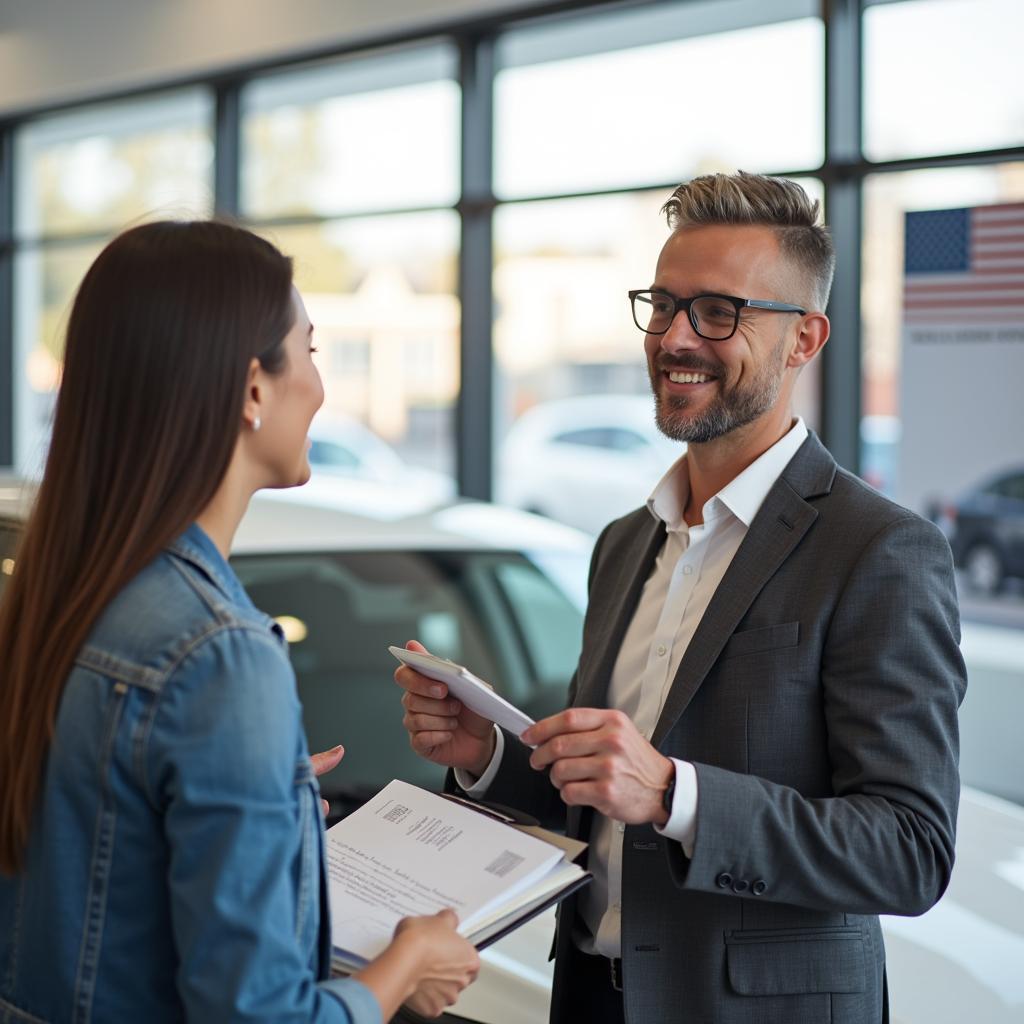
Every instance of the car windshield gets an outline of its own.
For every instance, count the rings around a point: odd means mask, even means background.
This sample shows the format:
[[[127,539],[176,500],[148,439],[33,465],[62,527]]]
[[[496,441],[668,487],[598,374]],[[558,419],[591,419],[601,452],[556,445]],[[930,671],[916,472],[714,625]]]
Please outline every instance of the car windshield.
[[[391,679],[397,665],[387,646],[418,638],[435,654],[463,664],[536,719],[561,710],[581,646],[582,614],[579,603],[552,579],[573,577],[563,564],[555,575],[550,566],[518,552],[442,551],[366,551],[322,554],[235,555],[231,563],[256,606],[279,621],[288,637],[310,748],[319,751],[343,742],[347,750],[341,766],[320,780],[325,794],[342,803],[335,810],[349,810],[395,777],[439,790],[444,772],[411,752],[402,722],[400,692]]]

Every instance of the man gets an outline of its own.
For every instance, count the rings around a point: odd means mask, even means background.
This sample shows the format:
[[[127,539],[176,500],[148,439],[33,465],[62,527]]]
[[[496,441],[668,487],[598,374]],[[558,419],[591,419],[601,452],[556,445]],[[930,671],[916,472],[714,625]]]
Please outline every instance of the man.
[[[679,187],[665,206],[671,228],[651,288],[631,294],[636,324],[643,331],[658,426],[689,446],[643,507],[608,526],[595,545],[582,652],[566,711],[537,723],[518,742],[446,697],[444,688],[407,668],[398,670],[410,742],[424,757],[453,768],[459,785],[472,795],[524,808],[588,840],[593,884],[560,909],[552,1021],[721,1024],[883,1021],[887,1017],[883,945],[877,914],[921,914],[939,899],[951,875],[959,784],[957,710],[966,687],[950,551],[939,531],[842,470],[791,410],[795,378],[829,338],[825,310],[834,264],[832,241],[817,221],[818,207],[793,182],[742,173],[701,177]]]

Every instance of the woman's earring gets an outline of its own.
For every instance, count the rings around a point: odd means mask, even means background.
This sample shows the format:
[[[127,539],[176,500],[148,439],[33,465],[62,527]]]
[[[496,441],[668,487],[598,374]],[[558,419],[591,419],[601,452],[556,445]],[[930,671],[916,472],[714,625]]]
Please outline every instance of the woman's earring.
[[[261,419],[258,414],[254,419],[252,425],[252,430],[255,432],[259,431],[261,424]]]

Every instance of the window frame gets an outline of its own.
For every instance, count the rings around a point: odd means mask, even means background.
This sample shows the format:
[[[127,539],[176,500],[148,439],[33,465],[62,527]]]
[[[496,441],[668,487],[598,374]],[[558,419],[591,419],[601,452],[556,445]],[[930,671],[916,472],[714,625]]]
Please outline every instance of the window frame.
[[[461,219],[458,295],[462,308],[459,363],[461,384],[455,408],[455,459],[459,494],[482,499],[492,497],[495,370],[493,346],[493,219],[498,207],[520,202],[633,192],[642,186],[546,195],[499,201],[495,194],[493,161],[496,46],[507,28],[559,26],[588,15],[658,4],[569,0],[548,0],[517,13],[480,14],[271,60],[256,61],[227,73],[193,75],[141,89],[113,91],[84,103],[69,102],[7,114],[0,119],[0,469],[13,466],[15,407],[18,400],[15,359],[14,263],[16,254],[33,241],[15,237],[14,139],[19,129],[42,116],[130,98],[142,99],[175,89],[200,86],[213,94],[214,200],[216,213],[236,217],[240,214],[242,88],[263,76],[320,61],[342,59],[378,49],[425,45],[435,39],[455,45],[458,58],[457,82],[461,90],[461,179],[459,196],[452,208]],[[846,343],[827,345],[822,355],[822,438],[841,464],[858,471],[861,409],[861,245],[863,185],[868,175],[893,171],[979,165],[1024,160],[1024,146],[871,162],[863,149],[862,102],[864,79],[862,39],[864,9],[881,0],[822,0],[821,11],[825,32],[825,153],[820,167],[774,168],[772,173],[793,177],[816,177],[824,183],[828,217],[840,258],[829,311],[835,337]],[[670,192],[677,181],[642,185]],[[101,240],[97,237],[60,236],[60,242]]]

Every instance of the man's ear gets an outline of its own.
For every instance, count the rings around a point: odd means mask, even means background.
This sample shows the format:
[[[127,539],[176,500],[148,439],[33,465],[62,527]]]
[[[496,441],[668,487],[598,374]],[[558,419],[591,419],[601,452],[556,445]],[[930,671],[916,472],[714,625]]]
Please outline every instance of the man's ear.
[[[258,359],[254,357],[251,361],[247,374],[242,415],[243,422],[251,429],[258,429],[257,424],[261,423],[261,388],[263,372],[261,365]]]
[[[796,343],[789,355],[786,366],[792,368],[801,368],[813,359],[823,347],[829,338],[830,330],[830,323],[827,317],[822,313],[810,313],[803,316]]]

